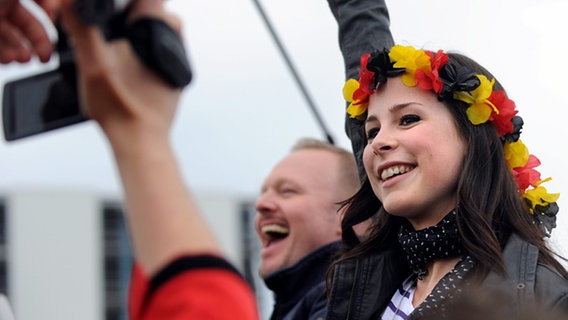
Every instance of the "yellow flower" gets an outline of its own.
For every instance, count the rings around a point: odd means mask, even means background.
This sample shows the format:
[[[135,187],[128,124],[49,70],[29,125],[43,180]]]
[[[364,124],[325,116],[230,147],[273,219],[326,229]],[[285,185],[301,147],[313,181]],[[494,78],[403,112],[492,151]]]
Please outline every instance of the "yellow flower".
[[[470,105],[466,111],[469,119],[474,125],[484,123],[490,119],[492,111],[499,112],[496,108],[488,99],[491,95],[495,79],[489,80],[484,75],[478,74],[477,76],[480,81],[480,85],[474,90],[470,92],[454,92],[454,99],[464,101]]]
[[[353,102],[348,106],[347,111],[348,115],[349,114],[351,118],[356,118],[359,120],[363,120],[360,115],[363,115],[367,109],[368,106],[367,103],[356,104]]]
[[[536,183],[537,187],[533,189],[525,191],[524,197],[530,201],[532,206],[531,209],[531,213],[534,213],[534,210],[537,205],[542,206],[546,206],[551,203],[555,202],[559,199],[560,193],[548,193],[545,187],[539,185],[552,179],[551,178],[547,178]]]
[[[360,100],[354,99],[353,95],[360,87],[360,82],[354,79],[349,79],[345,84],[343,88],[343,95],[345,100],[350,103],[346,111],[350,116],[352,118],[360,118],[361,115],[364,114],[368,107],[368,103]]]
[[[418,50],[411,46],[407,46],[395,45],[389,53],[390,61],[394,62],[394,68],[405,68],[406,72],[402,76],[402,80],[404,84],[411,87],[416,86],[417,82],[414,77],[417,70],[423,70],[426,74],[432,71],[430,58],[423,49]]]
[[[351,79],[347,80],[343,88],[343,93],[344,99],[348,102],[352,102],[353,100],[353,95],[356,90],[359,89],[360,85],[358,81],[354,79]]]
[[[512,169],[525,166],[528,161],[529,157],[529,153],[528,149],[524,143],[520,139],[515,142],[506,142],[504,146],[504,151],[505,159],[510,169]]]

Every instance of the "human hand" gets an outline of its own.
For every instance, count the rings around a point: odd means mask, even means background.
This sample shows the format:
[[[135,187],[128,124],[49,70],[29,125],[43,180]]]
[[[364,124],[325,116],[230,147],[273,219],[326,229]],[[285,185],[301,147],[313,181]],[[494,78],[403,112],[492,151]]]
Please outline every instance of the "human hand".
[[[98,28],[83,24],[74,13],[71,0],[66,0],[62,12],[62,21],[75,53],[78,76],[79,93],[83,107],[90,118],[97,121],[111,144],[124,190],[126,207],[126,218],[131,236],[135,256],[147,274],[152,275],[174,259],[181,256],[207,253],[219,255],[221,251],[212,233],[205,222],[187,189],[176,160],[175,153],[169,140],[169,133],[180,95],[181,89],[176,89],[155,72],[145,66],[138,58],[127,39],[120,39],[107,42]],[[163,20],[179,32],[179,21],[165,12],[162,0],[137,0],[129,10],[130,17],[126,19],[132,21],[140,17],[151,17]]]
[[[107,42],[98,28],[83,24],[74,13],[71,0],[65,2],[62,16],[66,32],[73,44],[79,78],[79,91],[83,107],[89,117],[98,122],[114,147],[132,143],[135,139],[148,138],[163,140],[167,139],[181,90],[173,88],[139,61],[126,39],[121,39]],[[169,23],[175,30],[179,30],[179,20],[165,12],[162,0],[139,0],[134,3],[130,13],[129,20],[144,16],[150,16],[162,19]]]
[[[0,63],[21,62],[28,62],[36,54],[42,63],[48,61],[53,51],[53,46],[44,27],[36,16],[35,16],[22,4],[20,0],[0,0]],[[44,10],[49,17],[53,20],[60,5],[61,0],[36,0],[35,2]]]

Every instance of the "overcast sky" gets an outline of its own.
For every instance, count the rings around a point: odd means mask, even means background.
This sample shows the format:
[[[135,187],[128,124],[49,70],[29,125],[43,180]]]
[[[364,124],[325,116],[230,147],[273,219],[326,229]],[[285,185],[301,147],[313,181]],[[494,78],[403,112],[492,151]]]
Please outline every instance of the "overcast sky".
[[[169,0],[167,5],[180,14],[184,24],[184,34],[194,73],[194,81],[184,92],[172,136],[187,183],[193,190],[227,192],[255,196],[263,178],[279,158],[285,155],[296,139],[305,136],[324,137],[292,78],[251,0]],[[472,57],[488,68],[503,84],[525,120],[523,140],[542,163],[540,170],[544,177],[552,176],[554,180],[547,184],[549,191],[564,193],[560,199],[559,230],[555,233],[568,239],[566,211],[563,207],[564,197],[568,196],[568,173],[563,165],[568,164],[565,140],[568,136],[566,87],[568,74],[566,33],[568,25],[564,15],[568,10],[566,1],[493,0],[467,1],[445,0],[424,1],[408,0],[387,1],[391,14],[391,26],[397,42],[432,49],[456,50]],[[119,183],[108,147],[97,127],[89,122],[40,136],[0,145],[0,191],[8,192],[14,189],[81,189],[110,194],[120,193]],[[325,0],[263,0],[263,4],[333,136],[338,145],[349,146],[343,130],[344,103],[341,94],[343,82],[343,66],[337,43],[337,28]],[[41,70],[37,65],[28,66],[8,65],[0,68],[0,82]]]

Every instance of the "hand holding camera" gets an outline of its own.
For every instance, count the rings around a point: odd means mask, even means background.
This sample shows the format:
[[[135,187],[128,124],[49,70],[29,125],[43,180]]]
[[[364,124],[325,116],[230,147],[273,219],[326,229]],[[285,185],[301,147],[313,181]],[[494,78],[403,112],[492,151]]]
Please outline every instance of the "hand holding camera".
[[[140,61],[156,76],[160,78],[172,88],[184,88],[191,80],[191,72],[184,47],[178,33],[165,21],[167,15],[161,11],[147,10],[153,3],[161,5],[163,1],[136,1],[131,4],[127,1],[111,0],[76,0],[73,4],[73,12],[81,24],[96,26],[103,42],[111,47],[111,43],[125,45],[133,50],[136,55],[135,59]],[[77,55],[69,41],[67,31],[57,22],[58,37],[57,50],[59,57],[59,67],[55,70],[10,82],[5,85],[3,99],[4,136],[6,140],[10,141],[38,134],[85,121],[91,118],[92,114],[81,106],[79,96],[85,88],[77,87],[76,59]],[[115,57],[109,56],[105,65],[109,65]],[[114,67],[118,70],[124,67],[124,61]],[[79,37],[75,36],[72,43],[83,40]],[[91,63],[85,63],[86,67]]]

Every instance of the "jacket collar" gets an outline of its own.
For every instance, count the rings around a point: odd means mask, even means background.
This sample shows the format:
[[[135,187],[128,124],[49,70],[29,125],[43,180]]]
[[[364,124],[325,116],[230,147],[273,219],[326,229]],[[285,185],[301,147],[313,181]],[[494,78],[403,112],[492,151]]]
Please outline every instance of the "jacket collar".
[[[351,319],[369,319],[378,317],[377,312],[384,309],[398,286],[410,272],[401,259],[401,251],[389,250],[368,256],[345,261],[335,267],[330,303],[328,307],[328,320]],[[508,274],[504,277],[491,271],[483,282],[483,287],[496,289],[511,293],[511,305],[521,305],[534,300],[538,257],[538,248],[521,239],[518,235],[512,233],[504,249],[503,254]]]
[[[523,301],[533,301],[535,297],[535,285],[539,251],[537,247],[523,240],[517,234],[512,234],[508,240],[503,252],[503,256],[507,269],[507,276],[504,277],[494,272],[490,272],[484,281],[483,286],[486,287],[504,288],[509,292],[517,292],[511,296],[515,299],[514,303],[523,303]]]
[[[291,267],[277,271],[267,276],[264,280],[266,285],[275,295],[275,305],[273,313],[273,319],[275,314],[284,315],[288,313],[312,288],[325,281],[327,270],[338,252],[341,242],[337,241],[319,248],[307,255]]]
[[[384,309],[397,289],[405,278],[411,273],[405,260],[403,252],[399,250],[391,249],[363,257],[344,261],[335,267],[333,274],[333,285],[328,306],[327,320],[360,319],[375,319],[379,317],[379,311]]]

